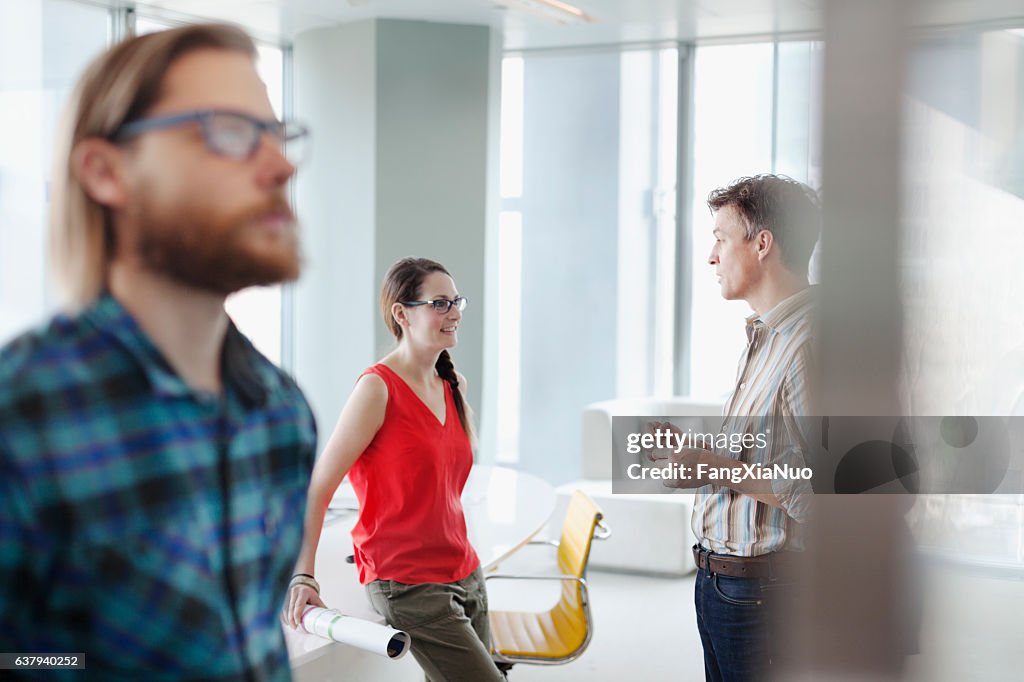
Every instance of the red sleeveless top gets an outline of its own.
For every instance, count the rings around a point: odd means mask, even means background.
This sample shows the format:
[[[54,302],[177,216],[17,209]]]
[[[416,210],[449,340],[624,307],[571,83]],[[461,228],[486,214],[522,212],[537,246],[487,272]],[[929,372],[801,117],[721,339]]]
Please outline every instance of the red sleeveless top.
[[[395,372],[379,362],[365,371],[379,376],[387,386],[388,396],[384,421],[374,438],[350,470],[349,477],[359,502],[359,518],[352,532],[355,560],[362,585],[381,578],[411,584],[452,582],[466,578],[479,564],[479,559],[469,542],[460,498],[472,465],[471,445],[459,419],[450,386],[444,381],[445,405],[445,424],[441,423],[429,408]]]

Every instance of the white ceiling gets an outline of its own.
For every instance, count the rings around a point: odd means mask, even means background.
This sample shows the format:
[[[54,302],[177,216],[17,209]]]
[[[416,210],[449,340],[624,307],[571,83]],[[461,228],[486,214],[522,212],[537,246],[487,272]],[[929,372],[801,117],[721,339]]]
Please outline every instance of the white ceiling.
[[[819,30],[822,20],[819,0],[567,0],[595,18],[594,23],[557,23],[520,10],[504,8],[495,0],[146,0],[138,3],[140,14],[151,8],[180,15],[228,20],[240,23],[262,37],[289,40],[307,29],[373,18],[391,18],[494,26],[503,33],[506,50],[671,40],[709,40],[773,34],[813,32]],[[1024,25],[1024,3],[1019,0],[918,0],[918,20],[927,24],[988,23]]]

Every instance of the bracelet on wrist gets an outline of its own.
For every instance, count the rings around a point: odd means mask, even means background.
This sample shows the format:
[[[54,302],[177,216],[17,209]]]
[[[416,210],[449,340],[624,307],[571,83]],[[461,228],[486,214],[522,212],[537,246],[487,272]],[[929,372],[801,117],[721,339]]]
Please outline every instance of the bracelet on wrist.
[[[298,575],[293,577],[289,584],[289,589],[290,589],[298,585],[302,585],[312,588],[319,596],[320,592],[320,587],[317,581],[313,578],[301,575]]]

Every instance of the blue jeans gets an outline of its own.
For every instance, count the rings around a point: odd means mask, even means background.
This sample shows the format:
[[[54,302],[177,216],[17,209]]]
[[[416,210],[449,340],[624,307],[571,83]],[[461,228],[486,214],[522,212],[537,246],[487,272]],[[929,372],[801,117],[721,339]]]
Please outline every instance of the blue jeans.
[[[785,584],[760,578],[743,578],[711,573],[701,568],[697,574],[695,585],[695,603],[698,628],[704,652],[705,674],[707,682],[750,682],[765,679],[768,675],[773,659],[777,662],[781,649],[779,645],[779,616],[788,613],[792,619],[793,610],[787,602],[792,595],[793,583]]]

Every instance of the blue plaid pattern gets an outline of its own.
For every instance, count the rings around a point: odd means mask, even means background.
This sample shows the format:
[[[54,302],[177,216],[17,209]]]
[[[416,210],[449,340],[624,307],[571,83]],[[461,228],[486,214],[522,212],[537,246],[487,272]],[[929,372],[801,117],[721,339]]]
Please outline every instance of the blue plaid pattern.
[[[109,294],[75,317],[57,316],[43,329],[23,335],[0,350],[0,652],[85,652],[87,670],[63,672],[69,679],[134,680],[290,680],[290,666],[278,616],[300,544],[306,492],[315,454],[316,434],[311,409],[292,380],[258,353],[233,325],[229,325],[222,354],[223,395],[195,392],[176,374],[122,306]]]

